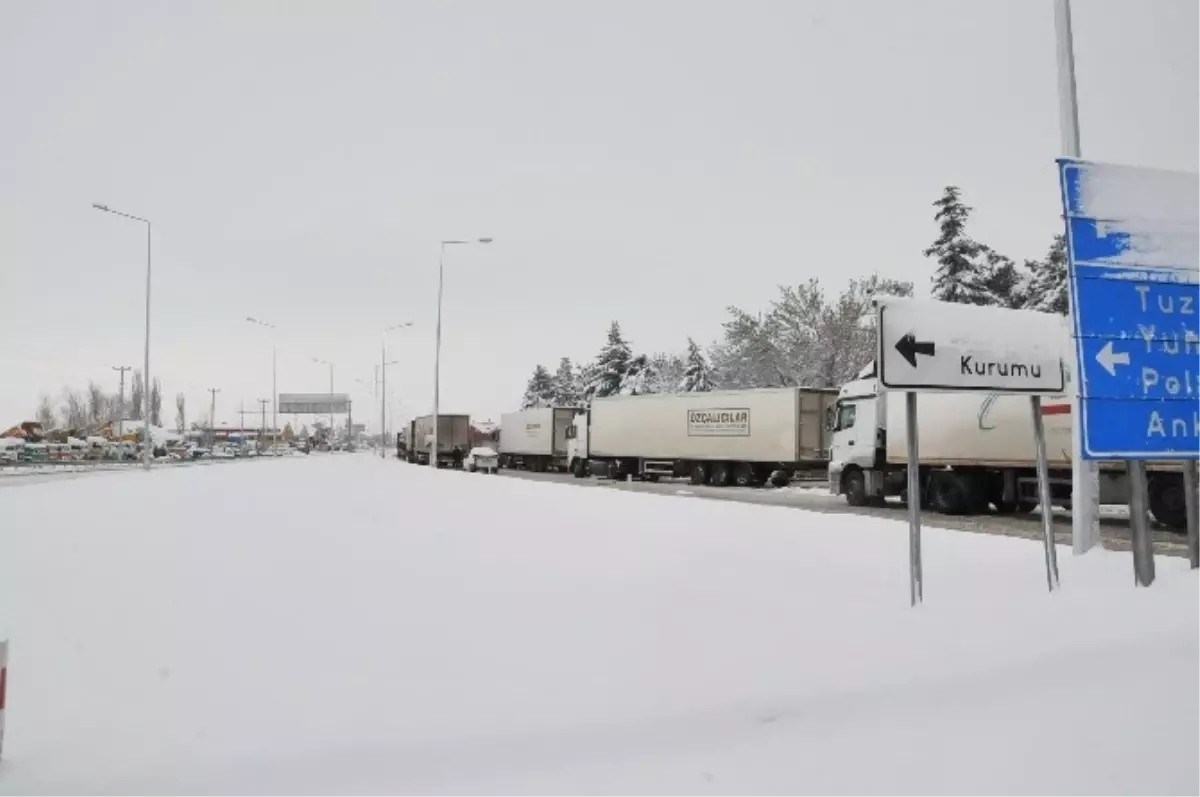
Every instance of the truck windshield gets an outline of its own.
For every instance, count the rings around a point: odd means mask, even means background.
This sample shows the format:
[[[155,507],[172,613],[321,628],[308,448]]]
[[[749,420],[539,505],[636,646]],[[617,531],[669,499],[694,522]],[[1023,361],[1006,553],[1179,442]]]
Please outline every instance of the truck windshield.
[[[837,431],[852,428],[855,422],[856,410],[856,404],[850,403],[838,404],[838,411],[836,423],[834,430]]]

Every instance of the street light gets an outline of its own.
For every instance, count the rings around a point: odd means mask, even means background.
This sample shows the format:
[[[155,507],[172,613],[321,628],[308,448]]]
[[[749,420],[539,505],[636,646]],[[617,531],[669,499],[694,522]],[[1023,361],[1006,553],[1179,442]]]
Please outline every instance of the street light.
[[[386,389],[386,367],[399,361],[386,361],[386,349],[387,333],[404,328],[410,328],[413,324],[412,320],[388,327],[383,330],[383,340],[381,346],[381,363],[380,367],[382,383],[380,404],[381,420],[381,439],[385,438],[387,429],[386,420],[386,407],[385,403]],[[386,459],[386,439],[385,445],[381,445],[381,458]]]
[[[248,316],[245,318],[249,322],[272,330],[272,401],[273,415],[272,422],[274,430],[273,435],[273,445],[276,441],[274,436],[278,434],[278,409],[277,376],[276,340],[277,328],[274,324]]]
[[[332,446],[334,431],[335,433],[334,422],[333,400],[334,382],[334,363],[315,357],[311,359],[316,363],[327,365],[329,368],[330,381],[329,394],[329,402],[330,438],[329,442]]]
[[[440,424],[440,356],[442,321],[442,307],[444,276],[444,268],[445,248],[450,245],[489,244],[494,240],[489,237],[473,240],[442,240],[439,255],[438,292],[437,303],[437,317],[435,339],[435,372],[434,377],[432,449],[430,453],[430,466],[436,469],[439,442],[438,435]]]
[[[151,254],[152,226],[150,220],[141,217],[115,210],[104,204],[93,203],[93,207],[98,210],[140,222],[145,224],[147,237],[146,242],[147,249],[145,307],[144,375],[143,413],[144,435],[144,464],[147,471],[151,468],[153,449],[152,436],[150,430],[151,383],[150,378],[150,327],[151,295]]]

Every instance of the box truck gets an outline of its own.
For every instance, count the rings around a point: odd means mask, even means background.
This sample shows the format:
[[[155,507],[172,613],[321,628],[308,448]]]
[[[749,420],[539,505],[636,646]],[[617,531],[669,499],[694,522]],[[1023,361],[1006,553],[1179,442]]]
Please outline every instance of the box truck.
[[[1038,505],[1035,440],[1031,402],[1027,396],[989,393],[920,393],[917,402],[918,450],[922,505],[945,514],[972,514],[986,512],[993,506],[1000,513],[1028,513]],[[907,427],[905,392],[881,390],[870,366],[856,379],[841,388],[833,421],[829,488],[855,506],[881,502],[890,495],[907,499]],[[1072,429],[1069,394],[1045,397],[1041,407],[1054,505],[1071,506]],[[1185,497],[1181,467],[1170,463],[1148,463],[1149,506],[1156,520],[1174,529],[1186,529]],[[1130,493],[1124,463],[1103,461],[1100,465],[1100,503],[1126,504]],[[1072,377],[1070,366],[1067,374],[1068,386]]]
[[[688,476],[693,484],[756,486],[770,480],[774,485],[786,484],[795,470],[824,469],[828,462],[828,426],[825,419],[837,400],[837,389],[789,388],[761,389],[611,397],[595,399],[586,413],[576,416],[570,430],[568,465],[579,478],[590,472],[615,478],[637,477],[653,481],[661,477]]]
[[[462,456],[466,456],[470,449],[470,419],[468,415],[454,415],[440,414],[438,418],[438,449],[436,457],[439,468],[455,463],[454,450],[458,449]],[[410,463],[428,465],[433,442],[434,416],[426,415],[412,420],[409,425],[408,444],[408,457]]]
[[[540,472],[566,470],[568,466],[568,432],[579,409],[562,407],[529,408],[503,415],[501,419],[499,447],[498,449],[500,468],[520,468]]]

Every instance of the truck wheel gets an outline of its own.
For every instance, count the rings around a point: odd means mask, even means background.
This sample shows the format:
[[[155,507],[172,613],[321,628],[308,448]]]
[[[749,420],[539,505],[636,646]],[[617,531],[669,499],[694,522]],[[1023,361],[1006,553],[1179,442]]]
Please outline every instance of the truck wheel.
[[[769,483],[776,488],[781,488],[786,487],[790,484],[791,478],[791,472],[782,470],[773,472],[769,478]]]
[[[848,505],[856,507],[866,506],[869,500],[867,494],[864,474],[858,470],[853,470],[848,472],[843,476],[842,487]]]
[[[692,464],[690,475],[690,483],[693,485],[704,485],[708,483],[709,479],[709,471],[707,463],[703,462],[696,462]]]
[[[751,487],[756,486],[757,481],[753,466],[748,463],[738,463],[734,466],[733,473],[733,480],[735,485],[741,487]]]
[[[1186,498],[1181,474],[1172,473],[1159,473],[1150,475],[1148,487],[1150,510],[1155,520],[1177,531],[1186,531],[1187,522],[1186,513]]]
[[[732,481],[733,472],[729,463],[723,462],[717,462],[712,465],[711,469],[710,484],[717,487],[724,487],[729,485]]]
[[[585,478],[586,474],[586,462],[582,459],[577,459],[572,462],[571,470],[575,478],[580,479]]]
[[[931,475],[930,483],[930,500],[931,508],[936,512],[949,515],[960,515],[965,513],[969,507],[969,494],[966,486],[955,473],[938,472]]]

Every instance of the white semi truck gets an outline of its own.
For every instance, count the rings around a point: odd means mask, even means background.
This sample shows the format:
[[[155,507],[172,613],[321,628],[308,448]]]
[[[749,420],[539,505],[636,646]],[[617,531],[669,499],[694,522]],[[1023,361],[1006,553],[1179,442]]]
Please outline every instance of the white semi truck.
[[[499,461],[501,468],[517,468],[540,472],[567,470],[569,465],[568,452],[568,430],[572,427],[575,416],[581,410],[565,407],[548,407],[544,408],[532,408],[502,415],[500,428]]]
[[[632,477],[653,481],[663,477],[688,476],[693,484],[756,486],[768,481],[784,485],[795,470],[824,469],[828,461],[829,438],[826,414],[831,412],[837,396],[836,389],[776,388],[767,389],[609,397],[594,399],[589,410],[576,416],[569,432],[568,465],[578,478],[593,473],[616,479]]]
[[[987,512],[992,505],[1000,513],[1027,513],[1037,506],[1036,456],[1031,403],[1027,396],[972,393],[921,393],[918,398],[918,448],[922,505],[945,514],[971,514]],[[829,479],[831,491],[855,506],[881,502],[888,496],[907,498],[907,430],[905,393],[881,391],[870,365],[857,379],[840,388],[833,428]],[[1042,411],[1054,504],[1070,507],[1072,436],[1069,395],[1044,397]],[[1186,529],[1185,496],[1181,469],[1168,463],[1148,464],[1149,506],[1156,520],[1174,529]],[[1128,482],[1123,462],[1101,462],[1100,503],[1127,504]],[[1073,375],[1067,370],[1068,387]]]

